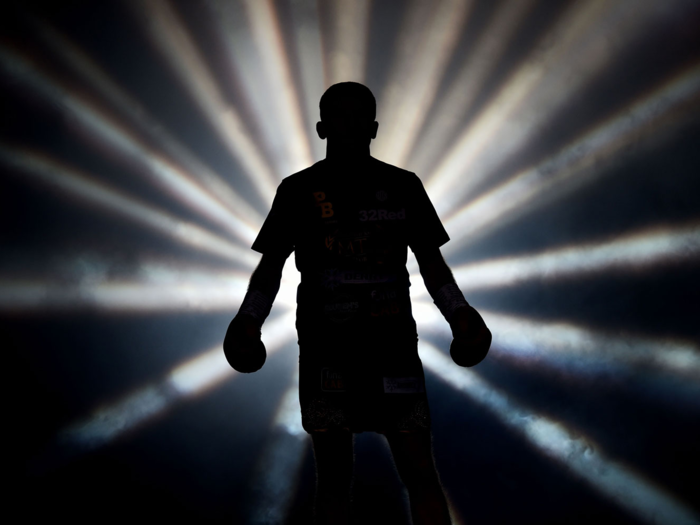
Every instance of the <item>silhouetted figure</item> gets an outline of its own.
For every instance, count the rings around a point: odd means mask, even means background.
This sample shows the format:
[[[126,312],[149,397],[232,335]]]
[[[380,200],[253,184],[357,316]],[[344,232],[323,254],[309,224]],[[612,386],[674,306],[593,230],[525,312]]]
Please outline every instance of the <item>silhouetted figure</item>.
[[[297,294],[297,327],[300,351],[300,400],[303,428],[312,436],[317,470],[316,519],[318,524],[347,524],[353,466],[353,432],[374,431],[386,435],[400,477],[408,489],[414,525],[440,525],[450,523],[447,505],[434,463],[431,445],[431,424],[421,361],[418,356],[416,324],[412,316],[406,263],[408,246],[415,252],[426,287],[451,327],[454,338],[451,348],[452,359],[460,366],[472,366],[486,357],[492,338],[480,315],[466,302],[438,248],[449,239],[417,175],[371,158],[369,144],[377,136],[376,103],[370,89],[358,83],[346,82],[333,85],[322,95],[317,130],[320,139],[327,139],[326,159],[281,181],[269,215],[252,247],[263,254],[240,310],[230,324],[223,346],[231,366],[240,372],[254,372],[264,364],[266,352],[260,338],[261,328],[279,289],[282,268],[293,250],[301,279]]]

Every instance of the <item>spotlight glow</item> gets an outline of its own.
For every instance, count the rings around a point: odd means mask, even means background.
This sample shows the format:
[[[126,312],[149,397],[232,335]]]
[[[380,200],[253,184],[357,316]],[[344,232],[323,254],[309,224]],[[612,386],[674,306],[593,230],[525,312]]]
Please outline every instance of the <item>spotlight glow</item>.
[[[420,173],[430,173],[437,156],[456,133],[463,122],[463,117],[471,107],[476,97],[488,78],[499,62],[527,14],[532,9],[534,0],[518,0],[520,1],[503,3],[492,16],[488,26],[481,30],[481,34],[469,54],[461,65],[459,71],[444,96],[430,108],[430,115],[423,113],[415,131],[404,146],[411,152],[407,162],[410,170]],[[420,144],[413,145],[420,131],[421,139]],[[424,130],[419,129],[427,119]]]
[[[458,138],[449,152],[427,180],[427,188],[439,214],[447,213],[464,198],[468,190],[483,179],[481,174],[474,174],[470,167],[516,109],[525,103],[546,76],[547,71],[557,65],[580,39],[584,38],[591,28],[608,8],[608,3],[602,0],[587,2],[575,2],[570,9],[555,26],[541,41],[549,44],[537,59],[528,61],[512,74],[492,100]],[[470,173],[468,178],[463,177],[464,173]],[[552,40],[556,41],[556,45],[551,45]]]
[[[319,65],[323,64],[323,56],[318,5],[315,0],[292,0],[291,16],[294,34],[296,54],[295,58],[299,68],[299,75],[301,80],[303,101],[306,114],[307,133],[308,137],[316,138],[315,123],[320,119],[319,110],[319,102],[325,88],[323,70]],[[319,140],[311,140],[311,145],[315,161],[325,157],[324,143]]]
[[[212,23],[223,44],[231,66],[231,72],[244,89],[246,98],[254,109],[257,125],[261,127],[272,154],[279,179],[286,175],[300,170],[311,164],[310,147],[299,105],[298,97],[290,69],[275,8],[270,0],[248,0],[238,3],[211,0],[207,3],[214,14]]]
[[[339,82],[349,81],[364,82],[366,67],[369,30],[371,0],[333,1],[328,6],[331,11],[331,24],[332,28],[327,42],[324,42],[325,60],[325,83],[326,87]]]
[[[98,182],[92,177],[77,171],[37,152],[10,150],[0,145],[0,161],[31,176],[36,180],[98,209],[112,213],[146,227],[166,237],[193,248],[207,252],[250,268],[256,264],[258,257],[226,240],[198,226],[187,222],[127,195],[105,184]]]
[[[637,270],[700,258],[700,224],[696,223],[684,227],[666,228],[660,227],[635,232],[604,243],[589,243],[552,249],[538,254],[502,258],[464,265],[453,268],[455,280],[463,291],[470,291],[514,286],[534,279],[546,281],[577,277],[596,272],[604,272]],[[411,292],[414,298],[422,298],[428,291],[423,290]],[[420,275],[413,275],[412,280],[419,281]]]
[[[234,107],[227,102],[216,81],[205,65],[206,63],[182,25],[176,13],[163,0],[154,0],[146,2],[133,2],[128,5],[135,7],[147,33],[179,77],[181,82],[188,88],[191,95],[233,157],[238,160],[264,202],[271,203],[279,181],[255,144],[245,124]]]
[[[619,373],[625,374],[635,370],[643,370],[650,376],[670,374],[679,379],[687,378],[689,387],[700,378],[700,347],[690,341],[657,339],[631,334],[612,334],[580,327],[568,322],[550,322],[502,314],[496,312],[480,309],[481,314],[493,335],[493,342],[490,354],[498,358],[506,358],[518,361],[533,361],[552,368],[583,375]],[[420,333],[431,333],[450,339],[451,335],[449,326],[444,320],[434,304],[417,300],[413,307]]]
[[[129,119],[141,132],[146,134],[172,158],[187,169],[210,194],[226,205],[231,215],[233,230],[245,243],[252,243],[263,220],[259,213],[244,199],[219,175],[201,161],[184,145],[171,135],[156,121],[150,116],[146,110],[123,89],[96,63],[81,49],[49,25],[37,24],[38,32],[48,47],[53,51],[92,88],[96,91],[118,110],[119,114]]]
[[[641,133],[653,131],[660,138],[664,120],[688,104],[697,103],[700,87],[700,65],[695,65],[628,108],[601,124],[538,165],[522,171],[507,181],[467,205],[445,221],[445,228],[457,242],[449,243],[443,252],[448,254],[453,250],[490,232],[515,216],[531,210],[537,205],[585,183],[590,184],[605,172],[601,169],[585,170],[615,156],[625,147],[638,138]],[[672,129],[668,122],[665,131]],[[682,118],[676,124],[683,123]]]
[[[0,66],[4,67],[11,77],[18,79],[66,114],[73,123],[86,133],[88,139],[106,147],[111,151],[119,154],[121,158],[135,164],[152,182],[193,210],[239,236],[239,230],[235,227],[240,221],[216,200],[203,190],[193,178],[174,165],[151,150],[131,133],[99,111],[67,91],[56,82],[33,66],[30,61],[15,53],[0,47]]]
[[[473,6],[472,0],[445,0],[429,2],[413,0],[409,6],[398,39],[387,86],[379,99],[379,110],[378,121],[383,125],[372,147],[378,158],[396,165],[402,165],[431,106],[451,56],[467,21]]]
[[[107,444],[128,431],[141,425],[187,398],[202,394],[226,380],[238,375],[226,362],[221,345],[217,345],[185,363],[176,367],[160,382],[144,387],[116,402],[100,408],[91,416],[70,426],[60,433],[59,440],[65,445],[78,446],[85,450],[94,449]],[[269,357],[293,337],[293,314],[287,314],[269,323],[263,336]]]
[[[420,356],[424,364],[452,387],[467,395],[474,401],[490,411],[505,425],[519,434],[546,456],[560,463],[598,492],[612,500],[633,515],[648,523],[696,524],[700,518],[690,508],[628,467],[606,457],[599,445],[578,431],[574,433],[563,424],[540,415],[514,402],[504,393],[496,389],[474,372],[457,366],[444,354],[430,344],[420,343]]]
[[[197,311],[204,312],[233,311],[240,305],[247,290],[249,275],[237,272],[200,268],[180,268],[173,266],[146,262],[141,264],[135,278],[124,278],[112,279],[99,269],[95,271],[75,271],[68,280],[24,279],[0,280],[0,311],[20,313],[93,309],[114,312],[164,312]],[[283,280],[272,313],[296,309],[296,285],[299,281],[290,270],[283,273]]]
[[[269,439],[258,461],[250,484],[252,501],[250,505],[250,524],[284,523],[293,498],[305,447],[308,440],[302,426],[298,398],[298,368],[293,375],[290,387],[285,392],[274,420]]]

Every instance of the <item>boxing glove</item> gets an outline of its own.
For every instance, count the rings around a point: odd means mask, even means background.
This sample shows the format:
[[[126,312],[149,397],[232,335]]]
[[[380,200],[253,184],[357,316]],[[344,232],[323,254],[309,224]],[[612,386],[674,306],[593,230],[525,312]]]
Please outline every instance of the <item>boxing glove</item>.
[[[248,315],[238,314],[231,322],[227,330],[223,345],[226,358],[231,367],[241,373],[252,373],[258,371],[264,364],[266,360],[266,350],[261,338],[260,326],[254,318]]]
[[[455,311],[450,322],[453,336],[453,340],[450,346],[450,355],[456,364],[463,367],[471,367],[479,363],[486,357],[491,345],[492,335],[479,313],[472,306],[462,306]]]

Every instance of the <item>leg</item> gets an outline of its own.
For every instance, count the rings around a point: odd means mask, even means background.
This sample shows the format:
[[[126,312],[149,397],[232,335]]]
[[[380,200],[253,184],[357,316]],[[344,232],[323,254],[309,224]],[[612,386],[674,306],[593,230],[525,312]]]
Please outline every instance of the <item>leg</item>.
[[[311,432],[316,463],[317,481],[315,504],[315,517],[317,525],[331,525],[340,524],[345,525],[349,523],[349,515],[350,493],[354,463],[353,450],[353,433],[343,430],[332,430]]]
[[[422,430],[415,432],[389,432],[385,434],[390,446],[395,464],[401,478],[408,491],[413,521],[413,525],[451,525],[447,504],[433,459],[431,443],[431,435],[429,431]]]

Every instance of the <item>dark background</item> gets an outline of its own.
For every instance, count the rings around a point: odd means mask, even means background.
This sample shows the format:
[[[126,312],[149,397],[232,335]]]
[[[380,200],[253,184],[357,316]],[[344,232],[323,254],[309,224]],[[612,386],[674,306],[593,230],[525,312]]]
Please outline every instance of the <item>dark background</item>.
[[[294,340],[272,355],[260,373],[228,380],[202,395],[186,399],[103,446],[65,451],[57,437],[62,429],[143,386],[166,376],[172,368],[219,343],[236,308],[225,311],[108,312],[88,303],[78,308],[22,310],[3,298],[0,327],[5,379],[8,501],[15,515],[89,523],[101,520],[249,522],[251,477],[264,446],[280,429],[270,429],[281,397],[289,386],[298,358]],[[536,362],[504,359],[497,353],[473,370],[511,399],[596,441],[607,458],[628,467],[700,515],[696,476],[700,465],[700,387],[697,374],[681,380],[656,370],[612,369],[590,374],[562,373]],[[700,223],[700,92],[659,126],[642,129],[638,140],[592,167],[603,175],[564,193],[451,254],[450,266],[604,240],[658,226],[671,228]],[[428,370],[426,378],[432,413],[435,457],[443,484],[464,523],[646,523],[575,475],[565,464],[554,462],[491,413]],[[72,40],[168,130],[218,172],[264,216],[270,204],[261,201],[168,66],[149,41],[125,1],[3,3],[0,47],[22,54],[72,92],[93,103],[104,104],[37,35],[36,21],[46,22]],[[69,265],[78,255],[88,268],[104,267],[109,278],[129,277],[147,256],[220,271],[249,269],[182,247],[128,222],[77,202],[0,161],[0,294],[20,280],[55,280],[70,288],[86,276]],[[467,296],[475,307],[536,320],[570,322],[587,329],[691,344],[697,357],[700,334],[698,251],[696,247],[664,263],[644,268],[588,274],[550,282],[530,281]],[[700,4],[678,1],[596,76],[486,185],[537,162],[700,60]],[[59,159],[179,217],[225,234],[151,184],[129,165],[76,131],[64,107],[48,101],[5,68],[0,75],[0,142],[10,150],[25,148]],[[356,437],[355,513],[357,523],[408,523],[408,504],[381,436],[361,434]],[[536,2],[481,90],[472,109],[460,117],[466,126],[517,66],[537,52],[536,40],[556,23],[572,2]],[[371,5],[366,82],[381,103],[399,23],[408,3],[377,0]],[[244,98],[222,72],[204,2],[171,2],[220,81],[229,100],[249,121],[259,144],[265,141]],[[285,523],[310,523],[314,478],[313,457],[308,436],[302,435],[300,469],[291,482],[291,506]],[[480,29],[504,2],[477,2],[441,84],[443,94]],[[285,39],[291,40],[290,0],[275,1]],[[425,336],[446,352],[449,339]],[[329,16],[331,2],[320,2],[322,16]],[[615,39],[614,31],[595,38]],[[287,48],[295,69],[292,44]]]

